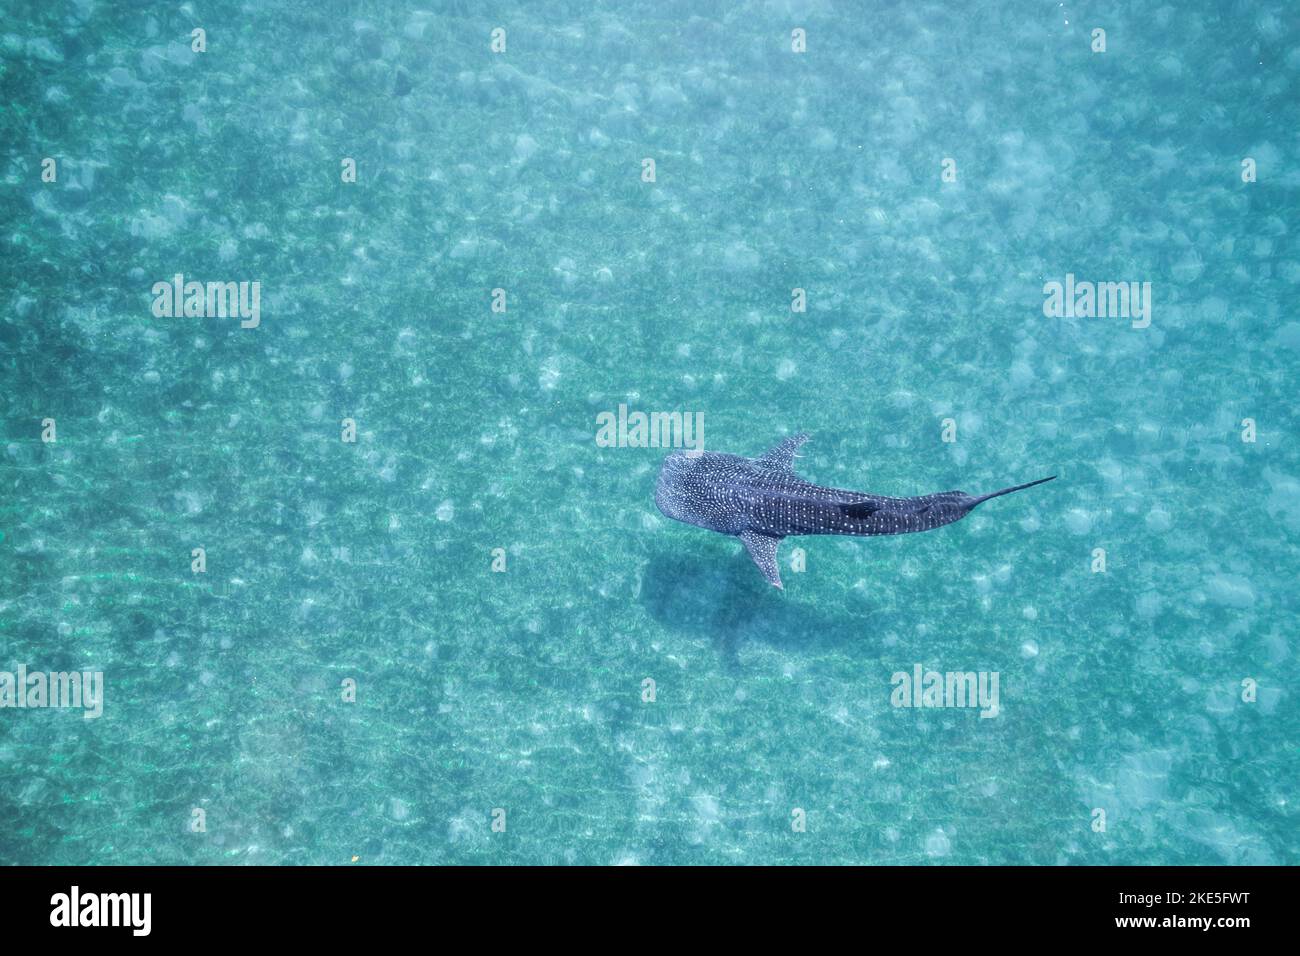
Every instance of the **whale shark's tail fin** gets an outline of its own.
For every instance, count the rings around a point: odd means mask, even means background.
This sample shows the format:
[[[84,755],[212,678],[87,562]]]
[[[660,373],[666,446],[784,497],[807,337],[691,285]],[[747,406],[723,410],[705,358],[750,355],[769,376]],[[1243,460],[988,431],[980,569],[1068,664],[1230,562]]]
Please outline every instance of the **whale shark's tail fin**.
[[[970,505],[971,508],[987,500],[1038,485],[1055,479],[1058,476],[1050,476],[1045,478],[1023,484],[1002,489],[989,494],[979,496],[974,498]]]

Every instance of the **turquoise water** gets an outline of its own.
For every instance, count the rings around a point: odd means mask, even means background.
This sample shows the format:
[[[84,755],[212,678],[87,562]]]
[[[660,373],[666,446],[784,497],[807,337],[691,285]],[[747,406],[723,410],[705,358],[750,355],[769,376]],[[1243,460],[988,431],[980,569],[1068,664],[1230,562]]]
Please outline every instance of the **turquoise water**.
[[[0,708],[0,863],[525,863],[1288,864],[1297,861],[1296,645],[1300,459],[1296,443],[1300,30],[1288,4],[832,3],[313,3],[128,5],[82,2],[9,4],[0,31],[3,256],[0,260],[0,669],[103,672],[103,716],[72,709]],[[797,466],[810,481],[878,493],[979,492],[1056,473],[1057,482],[989,503],[954,527],[894,538],[797,537],[782,544],[784,593],[767,586],[735,540],[664,519],[651,500],[663,449],[598,445],[597,415],[629,409],[703,413],[707,448],[753,456],[800,429],[814,434]],[[893,707],[891,675],[923,668],[1000,674],[1000,712]],[[259,325],[219,316],[156,317],[153,287],[179,273],[198,281],[260,282]],[[1122,317],[1047,317],[1044,283],[1077,280],[1152,283],[1149,328]]]

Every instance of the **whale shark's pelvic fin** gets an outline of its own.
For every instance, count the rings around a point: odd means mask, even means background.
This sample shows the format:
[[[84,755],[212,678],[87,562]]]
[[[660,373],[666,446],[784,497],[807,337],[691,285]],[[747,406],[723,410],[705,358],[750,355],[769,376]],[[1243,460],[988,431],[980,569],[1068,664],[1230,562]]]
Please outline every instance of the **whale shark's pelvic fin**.
[[[793,471],[793,461],[799,448],[811,438],[808,434],[800,433],[786,439],[766,452],[756,460],[765,469],[776,471]]]
[[[739,534],[754,562],[768,582],[779,589],[783,589],[777,562],[777,548],[782,538],[749,531]]]

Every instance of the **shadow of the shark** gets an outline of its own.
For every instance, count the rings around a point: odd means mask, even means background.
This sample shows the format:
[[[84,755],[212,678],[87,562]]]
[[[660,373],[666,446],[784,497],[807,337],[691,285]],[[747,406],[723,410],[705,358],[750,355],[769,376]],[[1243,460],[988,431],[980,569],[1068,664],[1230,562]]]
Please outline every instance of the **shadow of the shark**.
[[[739,666],[737,652],[747,642],[758,641],[779,649],[804,652],[852,646],[870,654],[877,628],[876,611],[856,592],[837,594],[838,605],[832,613],[816,604],[792,601],[755,574],[749,557],[734,539],[716,538],[703,543],[693,540],[689,548],[658,550],[652,553],[641,578],[640,601],[653,619],[670,629],[711,639],[730,666]]]

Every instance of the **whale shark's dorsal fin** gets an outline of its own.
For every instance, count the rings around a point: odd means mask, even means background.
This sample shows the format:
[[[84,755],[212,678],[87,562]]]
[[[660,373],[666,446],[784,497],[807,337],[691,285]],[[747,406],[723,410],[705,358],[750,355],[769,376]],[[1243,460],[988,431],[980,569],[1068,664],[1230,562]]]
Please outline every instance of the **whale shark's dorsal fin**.
[[[808,434],[800,433],[785,439],[755,460],[766,470],[793,472],[793,461],[799,448],[811,438]]]
[[[841,512],[848,517],[859,519],[869,518],[877,512],[882,510],[883,506],[879,500],[867,500],[860,502],[856,502],[840,505]]]
[[[782,538],[746,530],[739,535],[754,562],[768,582],[779,589],[783,589],[777,562],[777,548]]]

